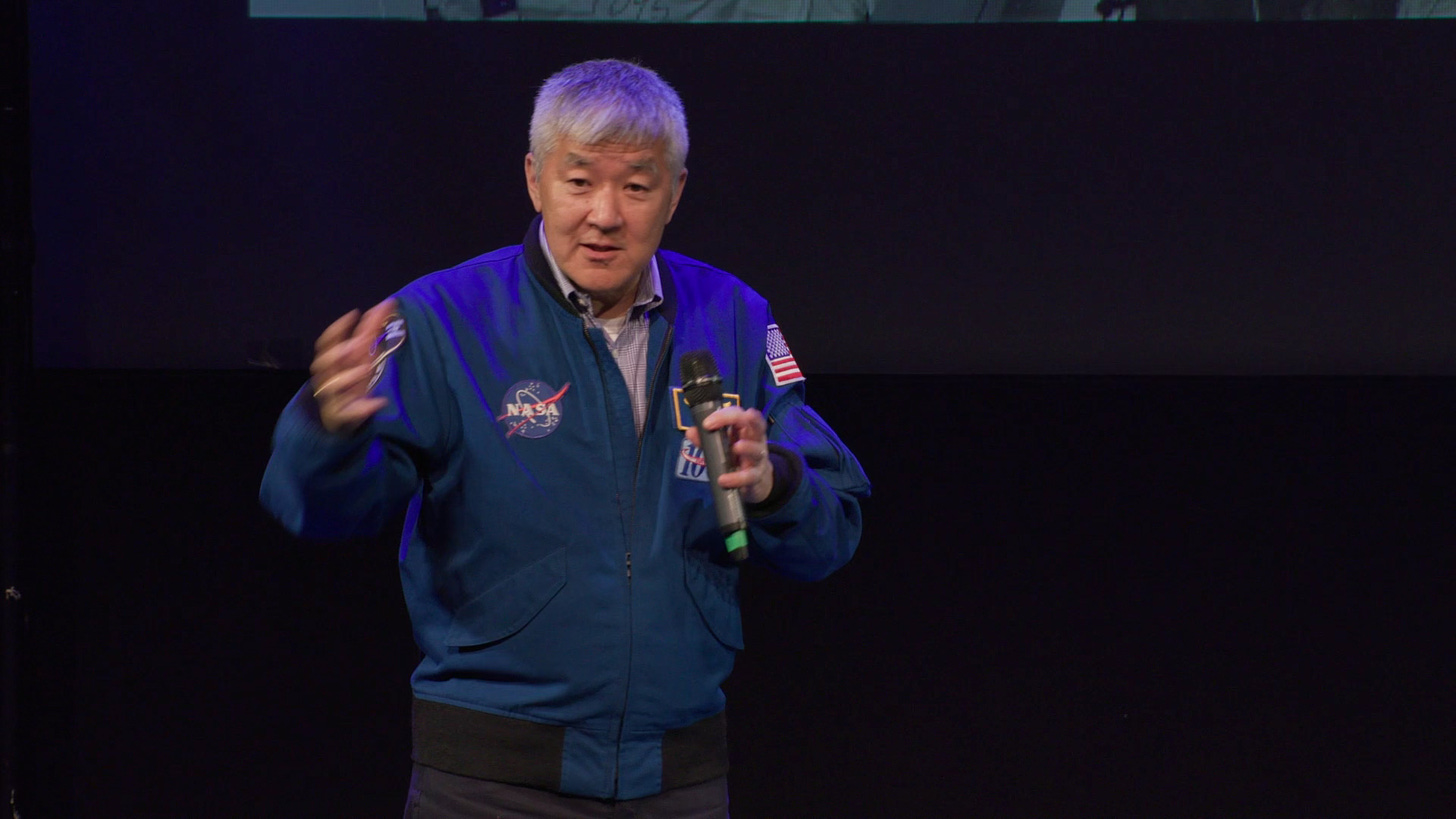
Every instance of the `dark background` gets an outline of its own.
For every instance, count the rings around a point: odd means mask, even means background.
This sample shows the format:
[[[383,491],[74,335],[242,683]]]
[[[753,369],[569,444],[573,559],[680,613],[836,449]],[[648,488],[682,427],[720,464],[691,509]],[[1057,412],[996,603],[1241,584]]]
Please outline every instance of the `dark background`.
[[[1456,707],[1453,703],[1453,331],[1450,323],[1456,66],[1451,23],[901,27],[613,27],[244,20],[242,9],[49,1],[30,9],[37,370],[28,383],[21,472],[24,612],[19,775],[24,817],[398,816],[408,774],[408,673],[416,660],[395,572],[397,528],[353,543],[309,544],[290,539],[255,504],[273,417],[305,377],[301,348],[339,311],[374,301],[421,273],[519,239],[529,212],[519,169],[533,87],[564,63],[595,56],[640,57],[684,94],[693,135],[690,185],[667,244],[739,273],[770,296],[809,378],[809,397],[859,455],[875,484],[860,555],[832,579],[808,586],[745,573],[746,650],[730,686],[734,817],[1167,816],[1448,816],[1456,798]]]
[[[746,648],[728,688],[734,817],[1447,817],[1456,801],[1456,708],[1452,696],[1452,552],[1456,387],[1449,379],[1333,379],[811,375],[810,397],[860,457],[876,486],[859,555],[829,580],[804,586],[748,570],[743,585]],[[397,526],[375,538],[333,545],[296,542],[256,507],[273,415],[303,378],[291,372],[41,372],[27,479],[32,511],[25,746],[30,817],[397,817],[408,778],[408,675],[416,660],[396,575]]]
[[[349,307],[373,304],[414,277],[521,239],[530,210],[522,170],[531,100],[539,81],[568,62],[607,55],[640,59],[669,77],[685,98],[692,137],[689,184],[666,245],[740,274],[768,295],[800,361],[817,373],[1456,374],[1456,280],[1444,268],[1456,254],[1456,59],[1456,19],[1275,24],[1117,24],[917,26],[681,26],[422,23],[344,20],[251,20],[208,3],[104,4],[51,0],[32,9],[36,360],[43,367],[234,368],[271,343],[279,363],[302,365],[300,347]]]

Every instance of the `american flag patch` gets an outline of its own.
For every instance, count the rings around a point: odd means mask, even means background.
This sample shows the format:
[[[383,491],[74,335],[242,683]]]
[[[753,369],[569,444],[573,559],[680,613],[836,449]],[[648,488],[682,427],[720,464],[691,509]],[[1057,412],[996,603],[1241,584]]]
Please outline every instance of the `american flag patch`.
[[[768,325],[766,349],[766,358],[773,375],[775,386],[781,386],[805,380],[777,324]]]

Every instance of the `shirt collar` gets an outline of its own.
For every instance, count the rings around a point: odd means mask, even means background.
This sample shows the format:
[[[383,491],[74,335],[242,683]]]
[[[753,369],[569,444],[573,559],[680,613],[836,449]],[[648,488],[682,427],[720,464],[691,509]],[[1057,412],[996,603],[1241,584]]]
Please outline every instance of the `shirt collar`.
[[[589,295],[579,290],[559,267],[552,254],[546,239],[543,219],[538,229],[538,242],[558,286],[567,299],[582,312],[595,320],[595,316],[591,308],[591,300]],[[639,315],[660,305],[663,300],[662,284],[655,253],[649,260],[646,274],[639,279],[638,291],[630,314]]]

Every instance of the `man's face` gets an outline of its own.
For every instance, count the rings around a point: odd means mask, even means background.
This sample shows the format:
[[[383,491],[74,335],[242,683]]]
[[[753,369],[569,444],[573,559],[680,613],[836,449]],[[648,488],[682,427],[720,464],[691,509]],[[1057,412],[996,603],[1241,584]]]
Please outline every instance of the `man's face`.
[[[552,257],[577,287],[591,295],[599,317],[616,317],[631,307],[640,275],[659,246],[665,228],[676,208],[686,179],[686,169],[672,177],[661,144],[648,147],[609,144],[585,145],[565,139],[544,157],[526,156],[525,167],[528,189],[535,209],[542,214],[545,235]]]

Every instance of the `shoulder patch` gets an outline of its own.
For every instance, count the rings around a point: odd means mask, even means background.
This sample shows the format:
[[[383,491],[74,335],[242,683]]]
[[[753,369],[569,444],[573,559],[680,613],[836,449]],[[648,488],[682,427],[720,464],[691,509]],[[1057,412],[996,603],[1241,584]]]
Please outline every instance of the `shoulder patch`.
[[[702,449],[695,446],[684,435],[674,472],[677,478],[707,483],[708,479],[705,456]]]
[[[805,379],[790,350],[778,325],[772,324],[767,327],[766,359],[772,373],[775,386],[781,386],[805,380]]]
[[[386,318],[383,332],[375,341],[370,351],[373,366],[373,370],[369,387],[372,389],[380,379],[387,359],[401,348],[407,337],[407,330],[404,318],[396,313]]]

